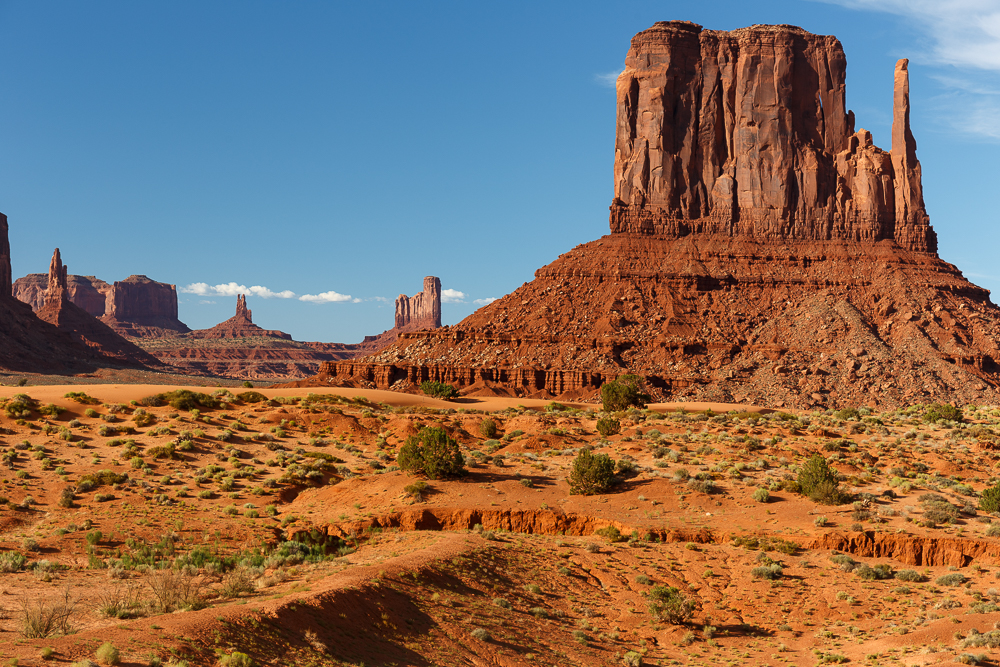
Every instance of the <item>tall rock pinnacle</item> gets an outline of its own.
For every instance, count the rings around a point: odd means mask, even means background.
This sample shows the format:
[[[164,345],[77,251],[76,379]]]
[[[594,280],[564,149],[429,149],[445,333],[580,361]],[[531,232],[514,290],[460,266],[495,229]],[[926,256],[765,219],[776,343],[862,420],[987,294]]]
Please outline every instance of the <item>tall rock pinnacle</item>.
[[[63,264],[61,259],[60,250],[56,248],[51,259],[48,276],[48,285],[45,298],[46,305],[53,304],[57,305],[66,300],[68,267]]]
[[[936,252],[936,240],[920,199],[920,172],[908,123],[908,83],[905,60],[897,64],[892,156],[871,144],[870,132],[854,130],[854,116],[845,106],[846,58],[836,37],[815,35],[796,27],[759,25],[729,32],[704,30],[697,24],[675,21],[657,23],[634,37],[617,85],[618,102],[611,231],[676,236],[699,233],[746,237],[763,241],[784,239],[874,241],[892,239],[910,251]]]
[[[247,307],[246,302],[245,295],[240,294],[238,297],[235,318],[245,320],[247,324],[252,324],[252,311]]]
[[[7,297],[12,295],[12,277],[11,258],[9,240],[9,229],[6,215],[0,213],[0,299]]]

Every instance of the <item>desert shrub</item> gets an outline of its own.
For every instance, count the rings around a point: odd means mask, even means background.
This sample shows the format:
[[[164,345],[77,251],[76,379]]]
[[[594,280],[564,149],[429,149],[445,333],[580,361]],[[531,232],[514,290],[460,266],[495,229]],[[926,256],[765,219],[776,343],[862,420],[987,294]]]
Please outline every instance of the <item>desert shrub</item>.
[[[826,460],[821,455],[813,455],[803,466],[798,475],[797,481],[799,486],[800,492],[818,503],[831,505],[842,504],[847,499],[840,489],[836,472],[830,468]]]
[[[893,575],[892,568],[887,564],[878,564],[873,567],[863,564],[853,570],[857,576],[866,581],[883,580],[891,578]]]
[[[754,491],[752,496],[753,500],[760,503],[768,503],[770,495],[768,489],[764,488],[759,488]]]
[[[154,459],[166,458],[167,459],[178,459],[182,458],[176,451],[176,446],[172,443],[168,443],[164,445],[158,445],[151,447],[147,450],[147,454]]]
[[[255,667],[256,663],[245,653],[234,651],[233,653],[222,656],[218,662],[219,667]]]
[[[924,576],[911,569],[904,569],[896,572],[894,576],[897,580],[911,582],[921,582],[925,580]]]
[[[601,395],[604,412],[623,411],[633,406],[643,409],[652,398],[643,391],[643,380],[638,375],[627,374],[619,377],[615,380],[604,384],[601,388]]]
[[[139,404],[151,407],[168,404],[175,409],[188,411],[199,408],[216,408],[219,404],[219,399],[202,393],[182,389],[163,393],[139,400]]]
[[[16,394],[3,404],[6,415],[10,418],[15,419],[28,418],[31,414],[31,409],[37,405],[36,401],[26,394]]]
[[[138,428],[147,426],[155,421],[155,417],[144,409],[142,408],[137,408],[133,413],[132,420]]]
[[[194,608],[200,605],[201,597],[201,587],[197,577],[186,572],[171,569],[153,570],[148,573],[145,580],[153,595],[160,612],[168,613],[178,609]]]
[[[617,527],[611,526],[595,530],[595,534],[603,536],[611,543],[623,542],[625,538]]]
[[[777,563],[770,563],[772,564],[754,567],[751,571],[751,576],[756,579],[764,579],[773,580],[780,579],[783,574],[783,569],[781,565]]]
[[[980,509],[987,512],[995,512],[1000,511],[1000,482],[996,485],[983,490],[980,497],[979,504]]]
[[[852,407],[848,407],[837,411],[833,415],[838,419],[843,420],[860,419],[860,414],[857,409]]]
[[[924,521],[933,524],[950,524],[955,522],[958,518],[958,508],[938,494],[928,493],[920,496],[919,501],[923,509],[923,515]]]
[[[961,409],[948,404],[930,404],[924,414],[923,418],[925,422],[932,423],[942,420],[959,421],[963,420],[963,413]]]
[[[476,628],[469,634],[474,638],[480,641],[489,641],[491,637],[490,633],[486,630],[482,628]]]
[[[58,417],[63,410],[63,408],[54,404],[49,404],[47,405],[38,407],[37,411],[42,415],[54,417]]]
[[[70,622],[75,612],[76,601],[70,595],[68,588],[60,599],[49,600],[22,598],[21,603],[22,634],[25,638],[34,639],[44,638],[52,636],[69,634],[72,628]]]
[[[102,470],[95,473],[89,474],[82,477],[77,487],[79,491],[91,490],[106,485],[122,484],[129,479],[127,475],[108,470]]]
[[[642,663],[642,654],[635,651],[627,651],[622,658],[625,667],[641,667]]]
[[[25,556],[16,551],[0,552],[0,573],[10,573],[20,571],[25,565],[27,560]]]
[[[949,573],[938,578],[935,583],[940,586],[958,586],[965,582],[966,577],[960,573]]]
[[[695,608],[695,603],[685,598],[681,592],[675,587],[670,587],[663,585],[656,585],[646,594],[649,599],[648,607],[650,612],[660,620],[672,624],[682,624],[688,621],[691,617]]]
[[[567,480],[570,485],[570,495],[592,495],[602,493],[608,490],[614,481],[614,463],[608,455],[603,453],[595,454],[586,449],[581,451],[574,460],[571,472]]]
[[[492,439],[496,437],[498,433],[498,428],[496,422],[490,418],[484,418],[479,425],[479,432],[484,438]]]
[[[267,402],[269,399],[262,393],[255,391],[250,391],[246,392],[242,392],[236,395],[237,399],[245,403],[254,403]]]
[[[106,642],[99,647],[95,653],[95,657],[101,665],[117,665],[120,661],[120,656],[119,651],[111,642]]]
[[[420,388],[425,394],[436,398],[447,400],[458,396],[458,392],[454,386],[445,383],[427,380],[421,383]]]
[[[226,598],[236,598],[243,594],[247,594],[253,592],[255,588],[254,582],[259,577],[259,572],[253,568],[243,566],[239,566],[225,574],[219,593]]]
[[[99,399],[94,398],[83,392],[68,392],[63,396],[80,404],[91,405],[100,403]]]
[[[611,416],[604,416],[599,418],[596,424],[597,431],[601,436],[606,437],[620,433],[620,421]]]
[[[418,434],[409,437],[401,448],[397,457],[397,464],[401,470],[417,474],[423,474],[432,479],[461,476],[465,474],[465,462],[457,441],[450,437],[444,429],[436,427],[429,427],[421,430]]]

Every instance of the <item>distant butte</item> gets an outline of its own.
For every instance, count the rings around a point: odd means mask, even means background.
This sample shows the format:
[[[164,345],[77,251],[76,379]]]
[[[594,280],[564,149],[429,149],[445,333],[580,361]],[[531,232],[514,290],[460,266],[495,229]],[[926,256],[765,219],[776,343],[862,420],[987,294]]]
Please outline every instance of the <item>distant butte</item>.
[[[603,383],[625,373],[641,374],[656,397],[810,408],[832,405],[900,405],[932,400],[996,402],[1000,397],[1000,311],[989,299],[989,292],[968,282],[954,266],[941,260],[922,198],[921,171],[910,126],[908,62],[900,59],[894,71],[892,148],[878,149],[845,106],[846,60],[840,41],[792,26],[754,26],[730,32],[705,30],[692,22],[660,22],[634,36],[618,81],[613,199],[609,218],[611,234],[573,249],[538,271],[534,280],[455,325],[431,331],[405,332],[387,349],[354,361],[325,363],[316,376],[299,384],[390,388],[414,392],[425,379],[456,384],[463,394],[593,398]]]

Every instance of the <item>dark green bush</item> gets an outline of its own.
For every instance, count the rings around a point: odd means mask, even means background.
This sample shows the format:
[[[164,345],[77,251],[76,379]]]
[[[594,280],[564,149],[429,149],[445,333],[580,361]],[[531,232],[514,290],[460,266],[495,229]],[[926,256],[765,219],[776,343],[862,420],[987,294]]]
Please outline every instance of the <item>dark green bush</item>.
[[[625,374],[613,381],[605,383],[601,388],[601,394],[604,411],[608,412],[621,411],[633,406],[640,408],[645,408],[647,402],[651,400],[650,396],[643,391],[643,379],[633,374]]]
[[[428,395],[445,400],[449,400],[459,395],[454,386],[445,383],[433,381],[425,381],[420,384],[421,391]]]
[[[979,504],[979,508],[984,511],[989,512],[995,512],[1000,511],[1000,483],[994,486],[986,489],[981,493]]]
[[[443,428],[429,427],[421,430],[417,435],[411,436],[401,448],[397,457],[397,464],[400,469],[417,474],[423,474],[432,479],[461,476],[465,474],[464,459],[458,444]]]
[[[846,501],[846,496],[840,490],[836,472],[830,468],[826,460],[821,455],[813,455],[803,466],[799,473],[797,481],[799,486],[800,492],[818,503],[833,505],[841,504]]]
[[[237,399],[245,403],[256,403],[265,402],[269,400],[264,394],[256,391],[250,391],[246,392],[243,392],[236,395]]]
[[[677,587],[670,587],[663,585],[656,585],[646,594],[650,601],[648,605],[650,613],[657,617],[658,619],[671,624],[682,624],[688,621],[692,616],[695,606],[694,602],[686,599]]]
[[[854,570],[855,574],[864,580],[869,581],[890,579],[893,575],[892,568],[887,564],[878,564],[873,567],[866,565],[861,565]]]
[[[486,418],[479,424],[479,431],[482,436],[491,439],[495,438],[498,433],[498,428],[496,422],[490,418]]]
[[[596,424],[597,431],[601,436],[606,437],[620,433],[620,421],[610,416],[604,416],[599,418]]]
[[[574,460],[571,472],[567,479],[569,483],[571,495],[592,495],[605,492],[613,484],[615,463],[606,453],[593,454],[590,450],[582,450]]]
[[[219,402],[216,398],[202,393],[198,393],[187,390],[177,390],[163,393],[153,396],[146,397],[137,402],[150,408],[167,404],[176,409],[190,410],[198,408],[216,408]]]

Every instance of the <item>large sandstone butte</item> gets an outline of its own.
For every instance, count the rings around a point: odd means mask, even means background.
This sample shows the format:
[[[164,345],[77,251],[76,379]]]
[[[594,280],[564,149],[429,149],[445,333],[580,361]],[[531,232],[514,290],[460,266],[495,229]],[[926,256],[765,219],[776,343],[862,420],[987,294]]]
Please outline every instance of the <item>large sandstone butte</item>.
[[[66,315],[63,306],[67,290],[66,273],[60,258],[54,256],[50,271],[52,291],[49,301],[57,322],[53,323],[39,318],[28,305],[13,297],[8,224],[7,217],[0,213],[0,369],[17,372],[72,373],[90,372],[103,367],[142,367],[142,350],[132,350],[141,356],[137,358],[115,358],[106,354],[113,351],[110,347],[81,340],[73,331],[60,329],[59,322],[73,315]],[[106,332],[127,346],[129,344],[105,327]],[[84,311],[78,309],[79,313],[96,323],[100,324]],[[46,277],[46,292],[50,280]]]
[[[67,275],[67,296],[72,303],[94,316],[99,318],[118,333],[133,338],[162,337],[190,331],[188,327],[178,319],[178,305],[175,285],[154,281],[143,275],[133,275],[122,281],[117,281],[112,285],[93,276]],[[31,306],[37,313],[44,304],[48,281],[47,274],[29,274],[13,282],[13,292],[15,297]]]
[[[394,328],[399,332],[424,329],[433,329],[442,327],[441,316],[441,302],[442,292],[440,278],[428,276],[424,278],[422,291],[412,297],[402,294],[397,297],[395,304],[395,315]]]
[[[464,392],[571,398],[594,396],[602,383],[628,372],[641,374],[657,398],[732,401],[799,407],[854,404],[897,405],[927,400],[976,401],[1000,399],[1000,313],[986,291],[968,282],[954,266],[941,260],[922,200],[920,167],[910,126],[907,60],[898,61],[894,75],[892,150],[876,148],[866,130],[855,130],[853,113],[845,109],[846,59],[839,41],[790,26],[755,26],[731,32],[709,31],[687,22],[662,22],[634,37],[617,85],[618,103],[610,235],[577,247],[536,272],[536,279],[449,328],[404,334],[388,349],[358,360],[326,363],[308,385],[335,384],[413,390],[423,379],[454,383]]]

